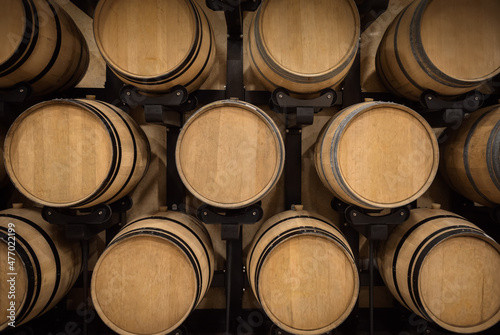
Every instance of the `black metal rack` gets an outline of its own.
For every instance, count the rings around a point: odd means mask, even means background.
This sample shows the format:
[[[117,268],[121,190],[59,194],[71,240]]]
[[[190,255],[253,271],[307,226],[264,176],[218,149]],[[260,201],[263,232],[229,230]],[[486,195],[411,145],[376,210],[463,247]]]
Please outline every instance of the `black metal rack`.
[[[305,100],[294,98],[285,90],[280,88],[271,93],[266,91],[246,91],[243,80],[243,46],[242,11],[254,11],[260,4],[261,0],[205,0],[210,9],[224,12],[227,25],[227,73],[225,90],[199,90],[189,95],[184,87],[175,87],[170,93],[153,97],[145,95],[132,86],[126,86],[107,68],[105,89],[77,89],[67,92],[64,96],[77,96],[83,93],[96,94],[98,98],[110,102],[123,108],[143,106],[147,122],[165,124],[167,135],[167,205],[173,210],[183,210],[186,192],[176,168],[175,149],[180,130],[185,120],[185,113],[195,110],[197,105],[227,98],[236,98],[257,105],[270,104],[272,109],[286,116],[286,136],[285,140],[286,160],[284,173],[285,183],[285,210],[296,204],[302,203],[301,189],[302,129],[313,122],[315,113],[322,108],[337,106],[346,107],[363,101],[366,96],[382,100],[395,100],[392,95],[361,92],[360,73],[360,56],[359,51],[353,65],[343,83],[342,91],[325,90],[315,99]],[[221,240],[226,241],[226,261],[225,270],[216,272],[212,286],[225,288],[226,302],[224,330],[226,334],[250,333],[258,328],[256,323],[247,329],[245,325],[255,311],[243,311],[242,295],[246,285],[245,269],[242,263],[242,225],[257,223],[263,216],[262,208],[258,204],[237,210],[224,210],[205,205],[198,208],[198,217],[207,224],[221,224]],[[373,217],[365,210],[334,199],[331,206],[340,214],[346,237],[359,260],[359,233],[369,239],[369,333],[374,335],[374,304],[373,289],[376,273],[373,256],[375,242],[386,239],[390,225],[402,224],[408,217],[408,207],[393,209],[389,215]],[[86,213],[78,213],[45,207],[43,213],[46,220],[55,224],[64,224],[68,238],[82,241],[84,260],[83,281],[85,309],[88,310],[88,242],[90,237],[107,228],[112,236],[126,219],[125,212],[131,205],[130,198],[125,198],[112,205],[98,205]],[[475,111],[487,100],[476,91],[452,101],[443,99],[432,92],[424,92],[419,106],[414,106],[433,127],[458,127],[466,114]],[[0,96],[0,116],[11,117],[27,104],[34,103],[36,99],[29,99],[29,87],[22,85]],[[470,211],[474,215],[492,216],[494,221],[500,222],[500,209],[495,209],[486,213],[464,199],[457,199],[457,213]],[[360,12],[373,20],[387,8],[387,0],[377,1],[360,1]],[[72,0],[89,15],[93,13],[97,0]],[[449,334],[426,324],[424,328],[418,328],[416,333],[437,334]],[[277,335],[282,335],[287,333],[274,326],[270,333]],[[87,334],[87,321],[83,320],[84,334]],[[184,334],[187,330],[179,329],[173,333]],[[337,334],[351,334],[341,328]],[[266,322],[259,320],[259,327]],[[362,333],[367,329],[356,329]],[[415,325],[419,325],[415,318]]]
[[[258,203],[241,209],[233,210],[228,210],[218,209],[208,205],[202,205],[198,210],[197,216],[206,224],[221,224],[221,240],[226,241],[226,266],[222,273],[218,272],[216,276],[223,277],[218,280],[214,280],[215,283],[222,283],[225,290],[226,297],[225,322],[225,334],[237,334],[239,325],[238,319],[241,318],[242,310],[242,299],[245,288],[245,267],[242,262],[243,258],[242,247],[242,225],[253,224],[261,220],[263,213],[262,209]]]
[[[43,219],[52,224],[63,226],[66,238],[72,240],[80,242],[82,249],[82,272],[81,276],[82,280],[83,294],[82,299],[83,309],[82,332],[84,335],[88,334],[88,322],[86,318],[89,313],[89,272],[88,268],[89,256],[89,240],[102,231],[106,230],[106,238],[108,243],[126,221],[126,211],[132,207],[132,199],[127,196],[111,204],[100,204],[86,210],[75,210],[63,208],[56,208],[44,206],[42,210],[42,215]]]

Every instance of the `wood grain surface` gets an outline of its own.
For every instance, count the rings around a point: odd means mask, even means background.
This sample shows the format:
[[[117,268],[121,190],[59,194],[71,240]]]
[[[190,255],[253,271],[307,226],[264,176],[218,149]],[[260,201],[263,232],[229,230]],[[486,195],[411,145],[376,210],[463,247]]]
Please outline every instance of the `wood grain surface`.
[[[159,212],[151,216],[145,216],[128,223],[112,241],[102,255],[95,267],[92,278],[91,293],[95,308],[102,320],[112,329],[121,334],[167,334],[177,329],[202,299],[211,283],[214,269],[214,259],[211,241],[205,227],[194,217],[178,212]]]
[[[424,193],[432,182],[437,171],[439,160],[439,153],[437,141],[432,130],[425,120],[415,112],[407,107],[398,104],[378,102],[368,102],[351,106],[336,114],[324,128],[318,137],[315,154],[317,171],[324,184],[343,201],[367,208],[392,208],[410,203]]]
[[[498,124],[500,120],[500,104],[481,109],[471,114],[458,129],[446,133],[447,137],[442,146],[440,171],[443,177],[453,189],[472,201],[491,207],[500,203],[500,170],[499,161],[500,137],[498,133]]]
[[[274,0],[263,2],[255,15],[248,32],[248,39],[245,45],[252,69],[257,76],[270,91],[278,87],[283,87],[291,92],[309,94],[318,92],[326,88],[338,85],[350,69],[357,51],[360,30],[359,25],[359,15],[353,1],[349,0],[305,0],[295,1]]]
[[[56,207],[89,207],[99,203],[116,201],[130,192],[141,179],[147,169],[149,158],[149,143],[141,128],[125,113],[116,107],[103,102],[81,99],[79,100],[56,100],[43,102],[32,107],[23,113],[10,128],[5,141],[5,151],[6,169],[14,185],[28,198],[38,203]]]
[[[66,295],[80,275],[82,263],[81,245],[77,242],[66,240],[64,234],[64,230],[43,220],[39,209],[12,208],[0,211],[0,252],[2,252],[2,261],[0,267],[0,293],[3,297],[0,301],[0,331],[11,328],[8,324],[11,320],[7,318],[10,301],[15,301],[15,325],[19,326],[41,315],[51,309]],[[15,259],[13,264],[7,264],[7,251],[11,250],[8,244],[8,229],[9,223],[14,225],[15,237]],[[12,277],[11,273],[15,273],[15,299],[8,299],[9,291],[12,291],[7,280]]]
[[[191,116],[184,126],[179,136],[176,152],[177,166],[182,180],[189,191],[199,199],[213,206],[225,208],[237,208],[257,202],[275,186],[282,172],[284,160],[284,146],[280,133],[273,121],[260,109],[247,103],[234,100],[223,100],[204,106]]]
[[[480,332],[496,324],[500,319],[500,284],[497,279],[500,273],[500,246],[476,226],[453,213],[439,209],[422,209],[412,209],[409,220],[395,228],[388,240],[380,245],[378,252],[377,259],[381,274],[388,288],[403,305],[419,315],[450,331],[460,333],[471,333]]]
[[[191,0],[125,0],[120,2],[103,0],[99,2],[94,19],[94,32],[97,45],[108,65],[124,82],[131,84],[145,91],[161,93],[166,92],[176,85],[183,85],[191,92],[202,84],[209,74],[215,58],[215,42],[213,33],[209,22],[201,7]]]
[[[81,80],[87,70],[89,63],[89,51],[85,39],[77,26],[69,15],[52,0],[36,1],[29,0],[23,2],[15,0],[6,0],[3,4],[3,9],[0,13],[0,50],[0,90],[6,90],[20,83],[26,83],[30,85],[34,94],[41,95],[64,90],[74,86]]]
[[[293,334],[322,334],[340,325],[350,313],[357,299],[359,285],[358,276],[352,253],[341,232],[329,220],[314,213],[302,210],[294,210],[280,213],[272,217],[263,224],[255,236],[247,260],[249,281],[256,296],[262,307],[271,320],[282,329]]]
[[[448,1],[442,0],[429,1],[422,0],[413,2],[396,17],[387,30],[380,44],[377,56],[377,70],[385,85],[395,94],[417,101],[423,91],[430,89],[442,95],[458,95],[475,89],[500,72],[500,23],[497,19],[497,15],[500,11],[500,2],[493,0],[481,0],[477,1],[457,0],[450,7]]]

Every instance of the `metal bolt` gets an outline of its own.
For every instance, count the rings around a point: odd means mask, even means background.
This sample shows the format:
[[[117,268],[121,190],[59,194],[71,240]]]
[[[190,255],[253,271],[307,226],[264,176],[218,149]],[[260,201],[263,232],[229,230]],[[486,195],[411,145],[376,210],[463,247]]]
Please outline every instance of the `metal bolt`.
[[[283,98],[283,94],[280,93],[278,96],[280,99]]]
[[[332,99],[332,95],[330,94],[328,94],[327,97],[328,99]]]
[[[278,335],[282,335],[282,332],[281,331],[277,331],[277,333]]]
[[[129,92],[128,90],[126,93],[127,96],[130,96],[131,94],[130,90]]]
[[[50,212],[49,210],[47,213],[48,216],[51,216],[52,214],[51,210]]]
[[[352,212],[352,216],[356,217],[357,215],[357,213],[355,211],[353,214]]]
[[[24,89],[22,87],[19,91],[20,93],[24,93]]]
[[[480,100],[479,99],[479,97],[477,96],[473,99],[476,101]]]
[[[103,215],[103,211],[102,210],[98,212],[98,215]]]
[[[175,335],[180,335],[181,333],[180,332],[176,332]]]
[[[431,331],[428,329],[426,331],[427,334],[430,334]]]
[[[400,214],[400,216],[404,216],[406,214],[402,211]]]
[[[428,100],[432,100],[433,99],[432,96],[428,96],[427,98]]]
[[[178,91],[176,94],[178,96],[182,95],[180,94],[182,93]]]
[[[245,290],[247,289],[243,288],[243,292],[247,291]]]
[[[258,215],[257,214],[257,212],[255,211],[251,214],[254,216]]]
[[[205,210],[203,213],[204,216],[207,216],[208,214]]]
[[[240,38],[243,38],[243,34],[240,34]]]

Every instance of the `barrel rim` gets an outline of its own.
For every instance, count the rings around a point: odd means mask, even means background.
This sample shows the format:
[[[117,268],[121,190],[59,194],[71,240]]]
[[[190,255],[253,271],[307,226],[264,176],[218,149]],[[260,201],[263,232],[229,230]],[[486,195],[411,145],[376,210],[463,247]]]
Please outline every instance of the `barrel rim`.
[[[367,208],[392,208],[407,205],[418,198],[425,193],[432,183],[438,171],[439,157],[439,145],[432,129],[422,116],[407,106],[391,102],[374,101],[376,102],[365,102],[356,104],[345,109],[338,113],[337,117],[342,113],[353,114],[353,116],[347,123],[346,130],[350,123],[361,114],[379,108],[395,108],[407,112],[416,119],[425,130],[432,145],[433,153],[433,164],[426,181],[411,197],[396,202],[388,203],[373,201],[362,196],[355,190],[351,188],[342,188],[343,191],[347,193],[350,198],[360,203]],[[329,167],[334,176],[342,176],[342,171],[336,167],[333,161],[337,151],[336,149],[341,139],[344,129],[333,139],[338,138],[338,143],[326,143],[326,149],[323,149],[325,141],[324,136],[318,144],[321,146],[319,151],[320,157],[320,162],[324,161],[323,155],[328,153],[331,163]],[[336,116],[333,116],[324,133],[326,133],[333,126]],[[328,182],[329,187],[335,190],[335,184]],[[324,164],[320,164],[324,175]]]
[[[84,197],[70,202],[53,202],[42,199],[28,191],[18,180],[10,163],[11,153],[11,146],[12,136],[10,136],[16,129],[25,119],[28,115],[47,105],[56,104],[67,104],[78,108],[95,118],[99,119],[95,114],[91,112],[83,105],[77,103],[76,100],[66,99],[53,99],[55,100],[43,101],[31,107],[25,111],[18,117],[16,119],[9,128],[4,143],[4,164],[6,171],[15,187],[24,195],[31,200],[37,203],[47,206],[76,206],[87,201],[93,197],[96,191],[106,186],[108,177],[113,174],[113,170],[111,168],[113,164],[113,159],[109,161],[107,166],[108,174],[100,184],[90,193]],[[103,123],[103,128],[109,133],[105,125]],[[110,135],[110,139],[112,139],[111,133]]]
[[[355,23],[354,39],[351,41],[349,50],[340,60],[335,66],[321,72],[311,73],[301,72],[295,71],[283,66],[269,51],[266,42],[259,32],[261,28],[263,17],[262,13],[270,2],[265,2],[260,6],[251,23],[251,31],[249,41],[254,38],[254,41],[257,46],[259,56],[263,58],[264,62],[276,73],[281,73],[286,78],[290,78],[295,81],[302,83],[314,83],[323,81],[337,75],[348,67],[353,60],[359,48],[360,28],[360,18],[357,8],[352,0],[344,0],[348,2],[351,7],[353,16]],[[252,49],[250,46],[249,50],[252,54]]]
[[[182,182],[185,186],[194,196],[208,204],[217,207],[230,209],[243,207],[249,204],[254,203],[266,196],[273,188],[278,181],[283,171],[285,155],[284,143],[280,132],[274,121],[261,109],[249,103],[234,99],[227,99],[225,100],[215,101],[200,108],[188,119],[182,128],[177,141],[175,155],[177,169]],[[278,160],[276,164],[275,170],[267,184],[256,194],[246,199],[235,202],[225,202],[213,200],[197,191],[191,184],[183,172],[180,156],[181,154],[182,139],[189,128],[198,117],[200,115],[218,107],[230,107],[232,106],[242,108],[253,113],[263,121],[275,136],[273,136],[275,142],[276,150]]]
[[[190,61],[190,55],[197,49],[197,39],[200,35],[201,25],[201,19],[198,19],[196,13],[198,10],[195,4],[190,0],[184,0],[184,1],[190,9],[190,13],[194,23],[195,21],[196,28],[191,38],[191,46],[184,57],[173,67],[164,72],[153,75],[145,75],[138,73],[134,73],[125,69],[117,64],[109,55],[102,43],[99,33],[101,31],[100,26],[100,15],[106,2],[111,3],[107,0],[100,0],[96,8],[93,22],[93,34],[100,53],[107,64],[117,76],[123,76],[130,80],[154,80],[158,78],[168,78],[170,75],[182,70],[186,62]]]

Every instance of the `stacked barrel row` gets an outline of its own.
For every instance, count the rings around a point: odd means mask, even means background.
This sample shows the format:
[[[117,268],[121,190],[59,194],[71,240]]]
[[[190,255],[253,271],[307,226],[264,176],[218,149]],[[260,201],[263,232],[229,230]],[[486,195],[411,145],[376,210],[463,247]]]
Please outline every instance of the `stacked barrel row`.
[[[11,126],[5,141],[5,167],[12,182],[25,197],[41,205],[77,209],[115,201],[132,191],[147,171],[150,148],[145,134],[131,117],[110,103],[84,99],[44,101],[26,110]],[[119,334],[166,334],[176,329],[198,305],[210,286],[215,266],[212,242],[204,225],[190,215],[164,209],[157,213],[143,216],[125,225],[99,258],[93,273],[91,288],[94,305],[102,321]],[[402,304],[424,318],[454,332],[469,333],[483,330],[500,321],[500,285],[496,280],[500,267],[500,246],[476,226],[457,215],[443,210],[415,209],[406,223],[396,228],[379,250],[378,265],[388,288]],[[248,280],[259,303],[272,321],[287,332],[298,334],[322,334],[339,326],[352,311],[359,294],[358,271],[352,250],[335,221],[297,206],[294,211],[281,212],[265,221],[256,233],[247,256]],[[437,140],[431,127],[418,113],[406,106],[389,102],[365,102],[348,107],[335,114],[319,133],[313,157],[319,178],[332,194],[347,203],[370,209],[385,209],[408,205],[424,195],[435,178],[440,160]],[[426,89],[449,97],[469,92],[500,72],[499,37],[495,14],[500,12],[498,0],[460,1],[451,8],[445,0],[416,0],[403,10],[388,29],[380,45],[376,60],[379,76],[393,93],[416,101]],[[223,210],[243,208],[264,199],[276,187],[284,169],[285,149],[280,129],[267,111],[246,102],[233,99],[213,102],[198,109],[183,126],[176,148],[176,163],[182,182],[195,198]],[[100,0],[94,19],[94,37],[107,66],[124,82],[150,94],[164,94],[179,84],[194,92],[209,76],[216,54],[213,29],[201,5],[191,0],[174,1]],[[244,47],[252,70],[267,89],[284,88],[296,97],[310,98],[327,88],[340,88],[359,51],[360,21],[353,0],[264,0],[251,22]],[[0,90],[26,81],[38,95],[75,85],[85,71],[88,54],[77,28],[53,1],[8,1],[13,13],[26,17],[25,21],[5,17],[0,26],[19,38],[0,60]],[[500,202],[497,126],[500,107],[492,106],[474,113],[448,140],[441,151],[441,167],[453,188],[475,201],[489,206]],[[75,248],[68,278],[56,278],[54,284],[40,285],[45,272],[59,274],[65,256],[54,256],[47,267],[37,260],[38,242],[31,242],[29,235],[51,236],[53,228],[35,214],[15,209],[2,212],[0,247],[7,253],[9,225],[14,219],[19,231],[22,248],[16,249],[17,263],[27,266],[18,279],[26,293],[17,319],[28,320],[48,310],[74,282],[81,262]],[[55,234],[46,242],[54,255],[58,244],[67,242]],[[40,11],[55,14],[48,24],[38,25]],[[0,327],[7,328],[9,315],[0,314]],[[25,65],[42,62],[42,53],[49,53],[47,64]],[[464,25],[463,17],[473,18],[474,26]],[[45,35],[54,45],[41,46]],[[473,47],[463,48],[463,43],[474,43]]]
[[[80,274],[82,265],[82,252],[79,244],[65,239],[63,230],[43,220],[39,209],[24,209],[17,203],[14,208],[0,211],[0,248],[2,262],[0,266],[0,307],[0,331],[11,329],[38,317],[52,308],[62,299],[71,288]],[[69,15],[54,1],[24,1],[3,1],[0,16],[0,91],[9,91],[18,85],[26,85],[22,90],[31,90],[31,94],[39,96],[63,91],[76,85],[86,73],[89,63],[89,48],[80,30]],[[16,161],[21,164],[31,164],[33,168],[39,166],[40,161],[32,159],[30,163],[26,161]],[[6,133],[2,131],[2,146]],[[2,158],[1,170],[5,171]]]

